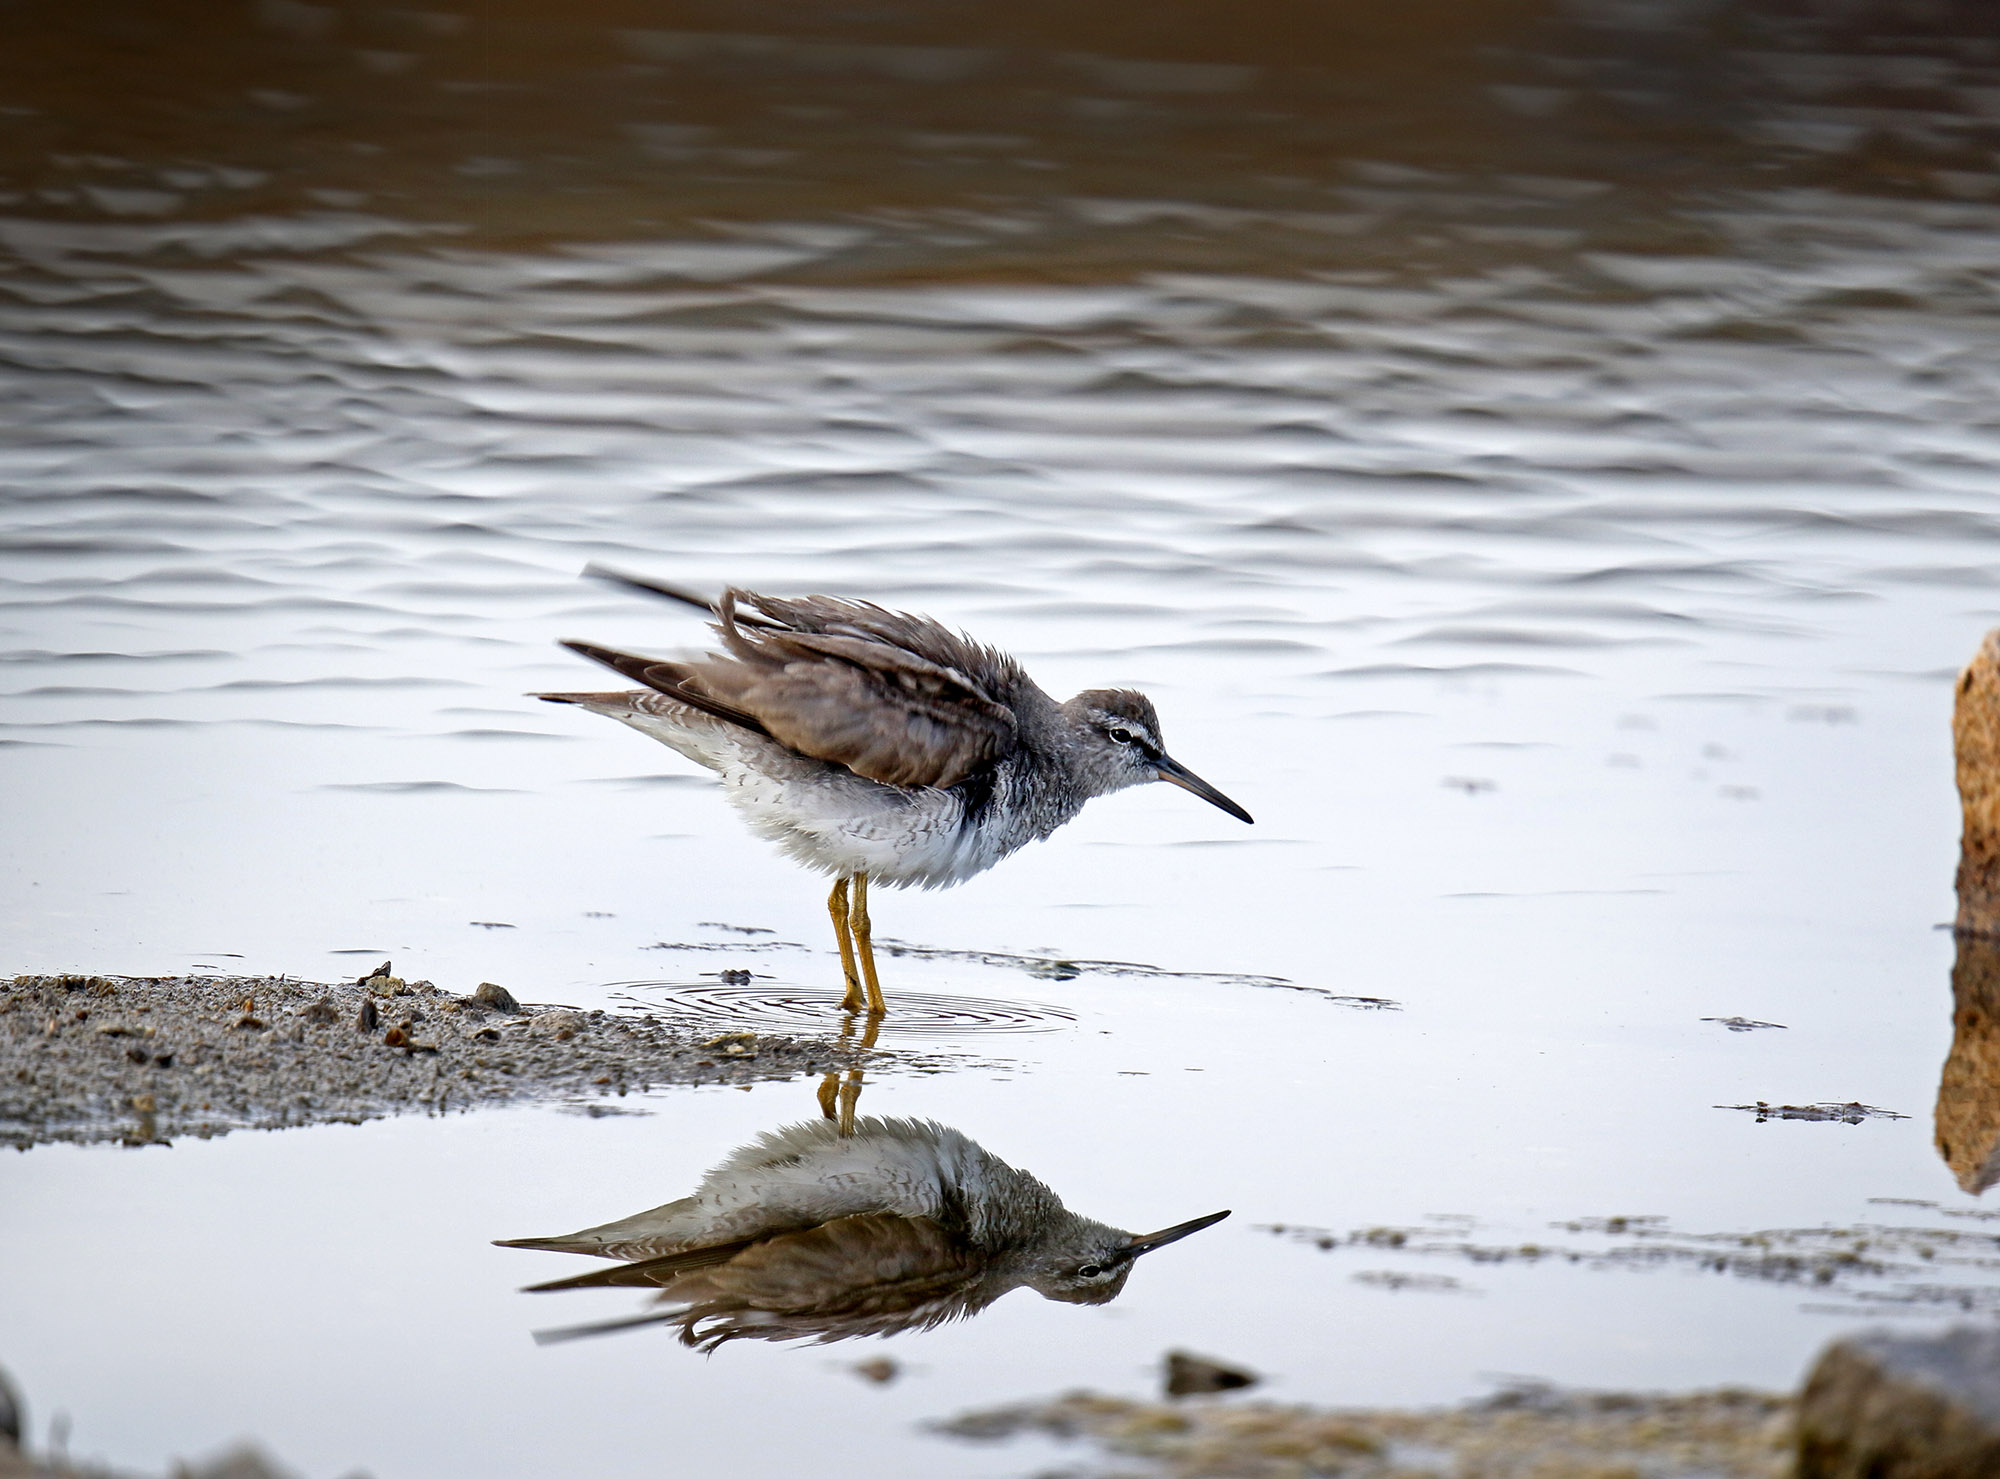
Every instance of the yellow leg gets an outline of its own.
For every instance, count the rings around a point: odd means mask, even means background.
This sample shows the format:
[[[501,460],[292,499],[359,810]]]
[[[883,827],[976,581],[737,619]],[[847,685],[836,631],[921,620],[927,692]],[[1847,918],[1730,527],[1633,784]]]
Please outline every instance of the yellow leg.
[[[843,877],[836,882],[829,897],[828,906],[842,962],[845,991],[840,1009],[847,1012],[858,1012],[864,1008],[863,990],[856,964],[855,950],[851,932],[849,901],[849,880]]]
[[[851,922],[856,953],[859,958],[867,993],[867,1009],[872,1018],[886,1014],[886,1006],[879,983],[872,944],[872,932],[867,900],[867,873],[858,873],[853,876],[853,909]]]

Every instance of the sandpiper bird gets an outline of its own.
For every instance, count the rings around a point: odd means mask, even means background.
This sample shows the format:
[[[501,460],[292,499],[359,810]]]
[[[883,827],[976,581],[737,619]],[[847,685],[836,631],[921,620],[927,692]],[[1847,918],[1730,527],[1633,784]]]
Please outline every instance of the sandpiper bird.
[[[543,1334],[539,1339],[558,1339],[654,1323],[677,1324],[684,1344],[708,1350],[736,1338],[828,1341],[922,1329],[975,1314],[1015,1288],[1029,1286],[1050,1300],[1097,1305],[1118,1297],[1137,1258],[1230,1216],[1227,1210],[1141,1236],[1069,1212],[1046,1184],[998,1159],[961,1133],[928,1121],[864,1117],[846,1135],[828,1121],[804,1122],[764,1134],[708,1171],[693,1196],[568,1236],[503,1241],[498,1246],[581,1253],[625,1261],[614,1267],[530,1287],[535,1292],[591,1287],[656,1288],[667,1310]]]
[[[631,692],[538,694],[618,719],[719,773],[728,797],[755,831],[799,861],[836,878],[828,903],[846,980],[842,1010],[886,1012],[872,951],[868,884],[935,888],[959,883],[1066,823],[1092,798],[1153,780],[1172,782],[1247,823],[1249,813],[1166,754],[1153,704],[1131,689],[1093,689],[1059,704],[1030,679],[1014,659],[926,618],[827,595],[782,600],[731,588],[714,602],[661,583],[591,566],[584,573],[710,611],[725,651],[679,662],[646,658],[574,640],[562,644],[646,686]]]

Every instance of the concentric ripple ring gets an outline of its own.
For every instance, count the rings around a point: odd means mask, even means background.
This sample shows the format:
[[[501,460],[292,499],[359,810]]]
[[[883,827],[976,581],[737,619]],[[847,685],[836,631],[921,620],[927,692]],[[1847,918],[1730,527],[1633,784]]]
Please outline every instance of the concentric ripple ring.
[[[756,1030],[823,1037],[841,1019],[838,991],[819,991],[760,982],[742,984],[714,981],[653,981],[612,982],[609,987],[646,1006],[652,1014],[671,1025],[706,1030]],[[943,1038],[982,1034],[1058,1031],[1075,1023],[1074,1012],[1043,1002],[897,991],[894,1011],[881,1025],[882,1036]]]

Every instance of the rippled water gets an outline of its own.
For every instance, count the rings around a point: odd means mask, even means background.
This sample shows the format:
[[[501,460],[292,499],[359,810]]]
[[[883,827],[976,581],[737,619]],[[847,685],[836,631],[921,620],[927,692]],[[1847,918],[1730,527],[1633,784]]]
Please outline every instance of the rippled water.
[[[0,1168],[0,1266],[42,1271],[0,1287],[9,1364],[41,1413],[72,1413],[77,1450],[145,1466],[249,1432],[310,1472],[655,1472],[662,1433],[723,1472],[1028,1473],[1038,1454],[946,1448],[915,1424],[976,1403],[1081,1385],[1140,1391],[1170,1344],[1246,1361],[1283,1397],[1347,1403],[1456,1399],[1502,1371],[1601,1385],[1791,1384],[1817,1344],[1861,1318],[1935,1310],[1658,1266],[1453,1262],[1353,1230],[1436,1226],[1479,1246],[1561,1241],[1550,1225],[1651,1214],[1689,1237],[1883,1222],[1973,1226],[1929,1126],[1951,1024],[1949,678],[1998,616],[2000,47],[1950,16],[1633,6],[1594,27],[1530,7],[1488,6],[1445,42],[1384,17],[1351,34],[1165,25],[1151,46],[1037,9],[954,36],[908,14],[804,31],[765,11],[398,12],[268,1],[247,21],[72,5],[1,63],[21,100],[0,113],[0,793],[6,796],[4,969],[349,971],[391,954],[403,974],[586,1005],[629,998],[720,1026],[801,1027],[836,990],[819,886],[750,841],[687,764],[628,731],[520,696],[582,681],[559,635],[660,650],[700,640],[698,622],[577,578],[591,558],[700,585],[849,593],[930,612],[1013,649],[1051,691],[1129,682],[1156,697],[1175,753],[1259,816],[1251,831],[1165,787],[1125,794],[963,890],[877,899],[896,1033],[969,1052],[960,1074],[869,1077],[863,1110],[944,1119],[1119,1226],[1158,1226],[1224,1205],[1237,1217],[1152,1259],[1103,1311],[1014,1297],[974,1322],[891,1344],[908,1378],[864,1388],[835,1351],[729,1349],[706,1363],[645,1334],[542,1351],[514,1288],[543,1266],[485,1240],[581,1225],[680,1194],[731,1146],[817,1110],[807,1084],[660,1095],[641,1117],[519,1113],[310,1130],[132,1153],[43,1148]],[[1908,1120],[1766,1122],[1721,1107],[1859,1101]],[[1333,1229],[1333,1251],[1261,1227]]]
[[[669,982],[619,982],[619,995],[649,1010],[649,1015],[693,1028],[724,1021],[743,1030],[821,1034],[839,1017],[840,989],[809,991],[775,989],[753,982],[694,986]],[[881,1024],[885,1042],[917,1036],[965,1039],[985,1033],[1060,1030],[1076,1021],[1073,1013],[1059,1006],[1012,999],[975,997],[897,990],[894,1021]]]

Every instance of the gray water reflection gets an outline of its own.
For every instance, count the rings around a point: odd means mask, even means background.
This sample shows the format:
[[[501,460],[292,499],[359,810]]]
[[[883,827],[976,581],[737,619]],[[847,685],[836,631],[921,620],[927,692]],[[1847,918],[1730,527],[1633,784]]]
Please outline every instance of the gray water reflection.
[[[1024,1286],[1054,1301],[1098,1306],[1119,1297],[1138,1258],[1224,1219],[1225,1211],[1138,1236],[1068,1211],[1046,1184],[998,1159],[961,1133],[931,1121],[851,1117],[851,1102],[842,1120],[809,1121],[766,1133],[713,1167],[692,1196],[566,1236],[510,1240],[500,1245],[625,1260],[614,1267],[537,1284],[530,1292],[601,1288],[657,1288],[663,1312],[545,1333],[541,1338],[566,1338],[659,1323],[678,1326],[682,1343],[710,1351],[734,1339],[831,1341],[922,1330],[977,1314],[1004,1295]]]

